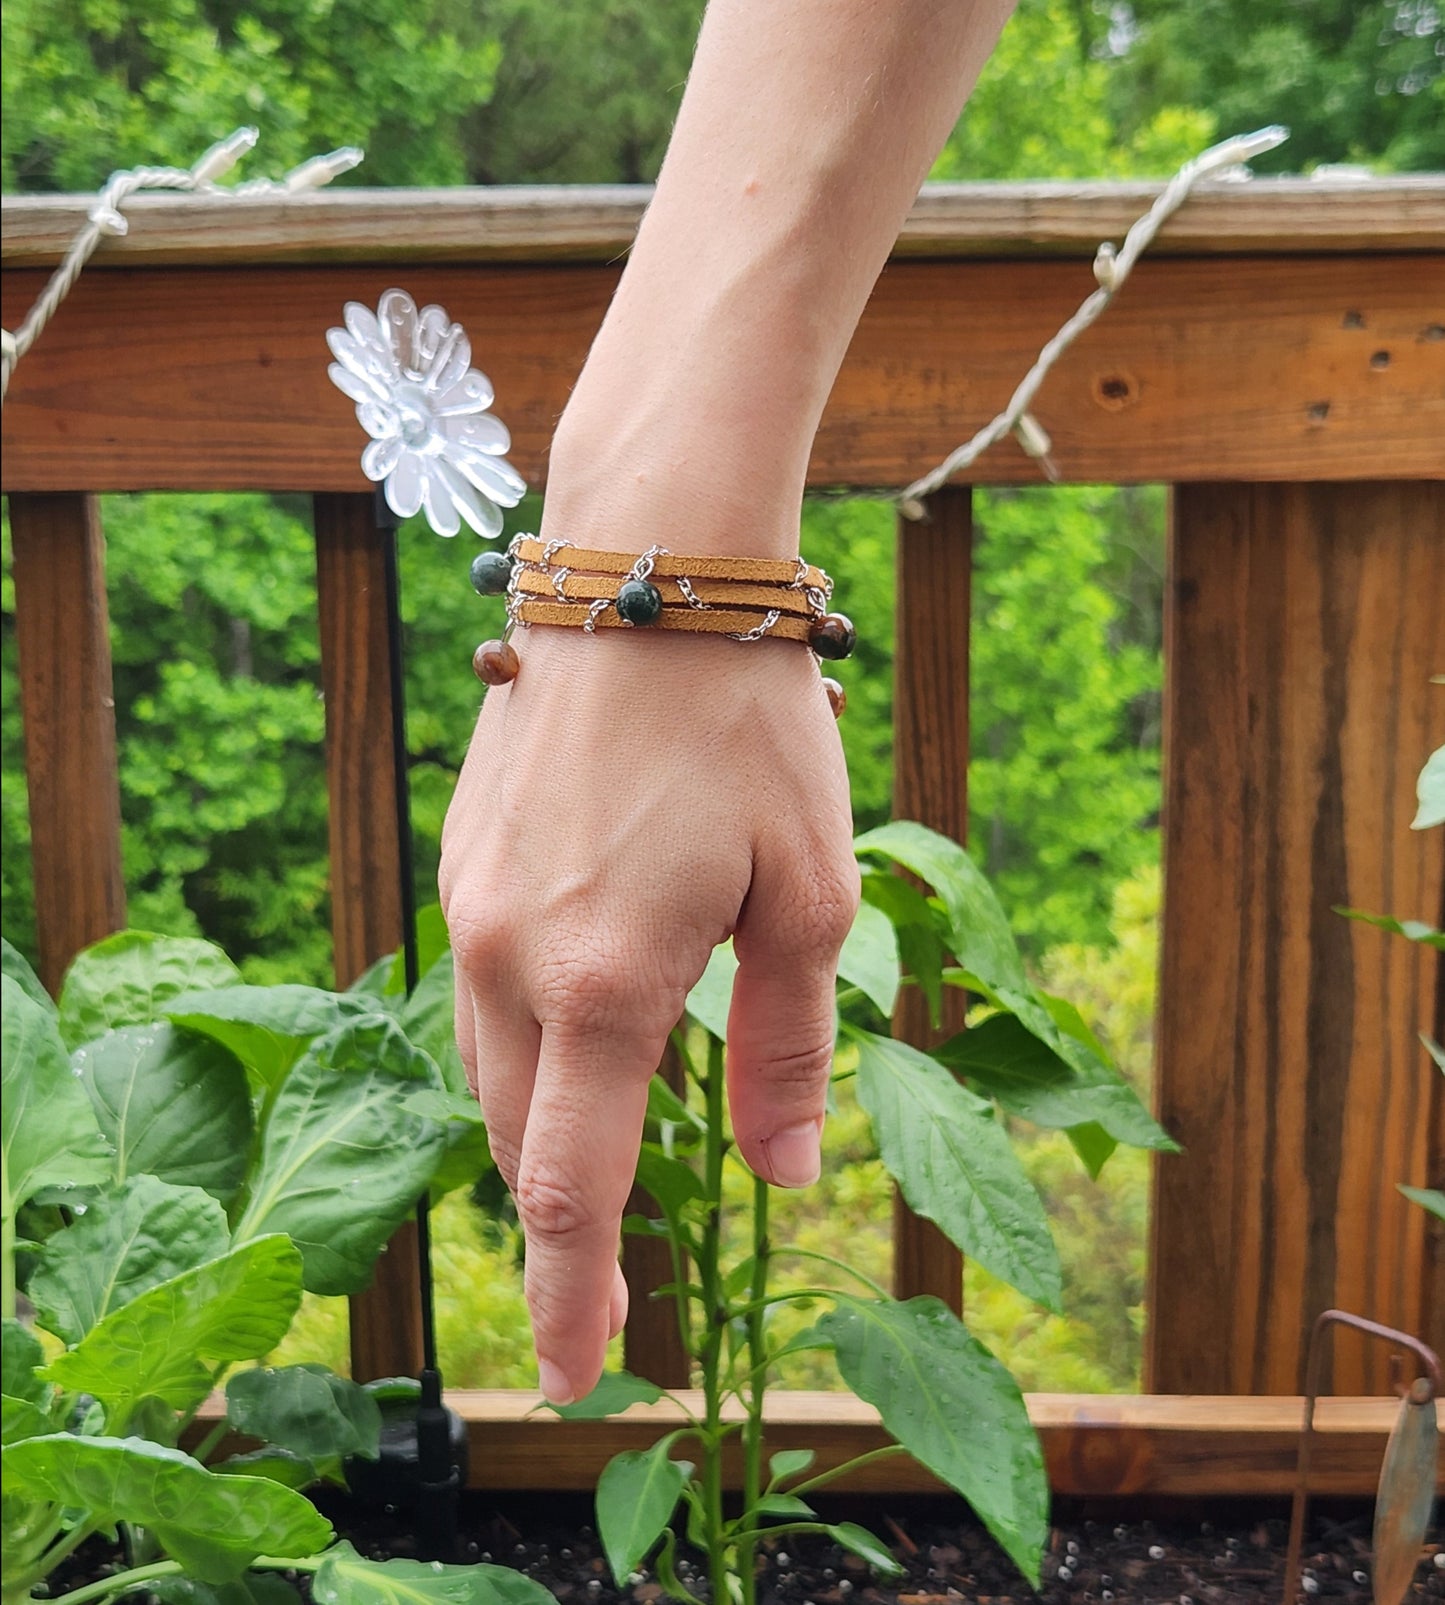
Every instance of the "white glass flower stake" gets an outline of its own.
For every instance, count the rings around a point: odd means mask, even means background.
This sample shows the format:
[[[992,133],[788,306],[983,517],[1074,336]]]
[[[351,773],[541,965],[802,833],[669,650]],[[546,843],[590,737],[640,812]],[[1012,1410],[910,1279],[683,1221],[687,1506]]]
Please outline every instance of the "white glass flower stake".
[[[395,287],[383,293],[376,312],[354,301],[344,306],[344,328],[330,328],[326,339],[335,359],[328,371],[333,382],[355,403],[358,420],[371,439],[361,455],[361,467],[368,479],[383,484],[386,503],[400,519],[422,511],[436,534],[456,536],[463,520],[481,537],[496,538],[503,530],[502,508],[516,506],[526,491],[525,481],[505,458],[511,436],[501,420],[488,411],[494,392],[487,377],[471,366],[471,345],[461,327],[437,304],[418,310],[410,295]]]

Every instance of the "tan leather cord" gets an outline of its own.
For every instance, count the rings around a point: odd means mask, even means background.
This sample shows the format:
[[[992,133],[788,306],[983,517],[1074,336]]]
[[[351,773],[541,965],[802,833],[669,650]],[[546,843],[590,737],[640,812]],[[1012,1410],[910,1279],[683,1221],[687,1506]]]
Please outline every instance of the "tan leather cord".
[[[764,615],[757,612],[726,609],[703,611],[685,607],[665,607],[655,623],[645,626],[631,626],[612,609],[603,610],[595,620],[595,629],[637,629],[642,632],[657,630],[730,635],[746,633],[762,623]],[[578,627],[586,624],[590,609],[584,605],[529,600],[519,603],[516,617],[525,625],[552,625]],[[808,642],[812,620],[784,615],[767,632],[766,637]]]
[[[699,601],[710,605],[752,608],[763,612],[775,608],[783,612],[809,616],[813,613],[804,591],[783,587],[740,582],[699,580],[692,582],[692,591]],[[561,595],[569,600],[586,601],[616,598],[626,576],[601,576],[567,572],[560,580]],[[515,584],[519,592],[558,601],[556,576],[561,570],[522,569],[517,573]],[[653,573],[651,581],[657,584],[665,603],[690,605],[674,579]]]
[[[694,580],[723,580],[793,586],[799,577],[797,561],[691,555],[666,552],[655,557],[651,579],[684,577]],[[554,546],[548,565],[624,577],[630,574],[639,555],[566,546]],[[514,542],[513,552],[524,564],[541,565],[548,544],[532,537],[523,537]],[[828,591],[830,583],[823,570],[809,564],[803,571],[800,585]]]

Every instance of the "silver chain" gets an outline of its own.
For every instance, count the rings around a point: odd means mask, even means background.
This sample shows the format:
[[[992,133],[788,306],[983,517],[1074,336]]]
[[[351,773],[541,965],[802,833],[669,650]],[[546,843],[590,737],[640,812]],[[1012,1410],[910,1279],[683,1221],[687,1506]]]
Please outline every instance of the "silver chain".
[[[761,622],[746,632],[726,632],[729,638],[739,642],[750,643],[761,639],[768,634],[781,618],[781,609],[774,608],[769,610]]]

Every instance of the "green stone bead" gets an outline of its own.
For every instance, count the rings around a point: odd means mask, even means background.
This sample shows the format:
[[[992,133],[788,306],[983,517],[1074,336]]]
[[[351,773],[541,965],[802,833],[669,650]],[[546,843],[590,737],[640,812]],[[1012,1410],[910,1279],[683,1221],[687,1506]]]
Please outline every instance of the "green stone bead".
[[[503,594],[507,589],[513,570],[512,559],[504,552],[489,551],[481,553],[473,559],[470,568],[471,583],[478,594],[485,596]]]
[[[620,588],[615,603],[617,612],[627,623],[641,627],[652,625],[657,622],[664,608],[660,590],[647,580],[627,580]]]

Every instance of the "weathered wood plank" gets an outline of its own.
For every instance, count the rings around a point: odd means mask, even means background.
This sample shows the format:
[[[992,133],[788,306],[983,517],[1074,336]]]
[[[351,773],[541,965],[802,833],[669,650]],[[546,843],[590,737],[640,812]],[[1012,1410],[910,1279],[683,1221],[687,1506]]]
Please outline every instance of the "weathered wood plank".
[[[1257,1398],[1026,1394],[1030,1416],[1041,1435],[1054,1494],[1096,1498],[1282,1496],[1292,1489],[1303,1404],[1299,1397]],[[599,1422],[563,1422],[537,1410],[540,1395],[519,1390],[448,1390],[447,1401],[466,1421],[471,1439],[471,1486],[502,1490],[590,1490],[608,1459],[621,1450],[643,1451],[685,1420],[675,1405],[635,1406],[623,1416]],[[1318,1403],[1311,1489],[1321,1495],[1370,1497],[1377,1486],[1384,1447],[1398,1405],[1390,1398],[1325,1398]],[[768,1453],[787,1448],[813,1449],[818,1472],[890,1442],[874,1411],[847,1393],[769,1393],[766,1411]],[[941,1483],[908,1456],[897,1456],[864,1467],[831,1485],[836,1492],[886,1494],[939,1492]],[[193,1443],[225,1414],[220,1395],[210,1400],[191,1429]],[[741,1486],[741,1463],[735,1454],[725,1461],[725,1481],[734,1492]],[[682,1391],[679,1399],[696,1412],[702,1403],[700,1390]]]
[[[66,969],[78,950],[125,926],[126,903],[122,874],[115,718],[102,531],[95,497],[78,493],[11,496],[10,501],[20,687],[24,727],[40,979],[56,995]]]
[[[1332,904],[1431,919],[1441,905],[1442,832],[1410,832],[1416,772],[1445,736],[1445,695],[1427,680],[1445,661],[1445,484],[1378,484],[1348,486],[1183,486],[1176,491],[1167,604],[1165,886],[1158,1044],[1160,1117],[1185,1150],[1157,1162],[1146,1385],[1155,1391],[1277,1393],[1301,1386],[1307,1333],[1316,1314],[1330,1304],[1418,1332],[1426,1311],[1425,1215],[1396,1192],[1397,1182],[1426,1183],[1437,1078],[1416,1037],[1433,1025],[1436,957],[1424,948],[1332,913]],[[1387,1387],[1387,1353],[1344,1332],[1335,1337],[1332,1388],[1353,1392]]]
[[[86,275],[16,374],[3,416],[3,488],[40,490],[177,488],[360,491],[360,434],[350,404],[329,384],[324,334],[350,297],[372,303],[400,276],[419,300],[438,300],[467,327],[477,359],[494,380],[519,469],[533,481],[543,480],[550,437],[617,280],[615,266],[349,268],[163,269]],[[1398,256],[1145,261],[1106,317],[1063,357],[1035,405],[1063,478],[1078,482],[1435,477],[1445,470],[1445,257]],[[1042,345],[1092,287],[1092,275],[1078,262],[897,262],[884,272],[853,342],[818,435],[809,477],[815,485],[902,486],[941,458],[1002,406]],[[992,449],[975,473],[982,483],[1037,482],[1039,467],[1009,440]],[[14,271],[3,274],[3,321],[11,327],[41,285],[41,274]]]
[[[971,491],[958,486],[946,488],[929,500],[927,521],[898,520],[894,710],[894,817],[918,821],[960,842],[966,840],[969,743],[969,641],[972,546]],[[962,1255],[937,1226],[913,1213],[895,1194],[893,1233],[893,1291],[901,1299],[927,1293],[940,1298],[956,1311],[962,1309]],[[924,1048],[961,1028],[965,998],[952,990],[944,999],[943,1033],[935,1032],[918,988],[901,992],[893,1026],[901,1038]]]
[[[398,860],[398,825],[392,767],[391,688],[388,657],[383,549],[376,525],[374,496],[369,493],[314,497],[319,633],[325,703],[334,967],[338,986],[346,987],[373,962],[401,945],[403,926]],[[378,1263],[372,1287],[351,1299],[351,1365],[356,1380],[416,1373],[423,1363],[416,1226],[408,1221],[393,1238]]]
[[[433,189],[353,189],[244,201],[155,193],[138,196],[127,205],[130,232],[104,243],[95,264],[356,261],[610,260],[630,246],[652,193],[649,186],[514,187]],[[1150,247],[1154,254],[1445,249],[1445,179],[1418,173],[1339,186],[1298,179],[1263,179],[1246,186],[1216,181],[1202,183]],[[1159,184],[1099,181],[925,185],[901,231],[895,254],[964,257],[1068,253],[1091,257],[1102,239],[1118,240],[1159,194]],[[86,218],[92,196],[4,196],[2,260],[6,266],[54,265]]]

